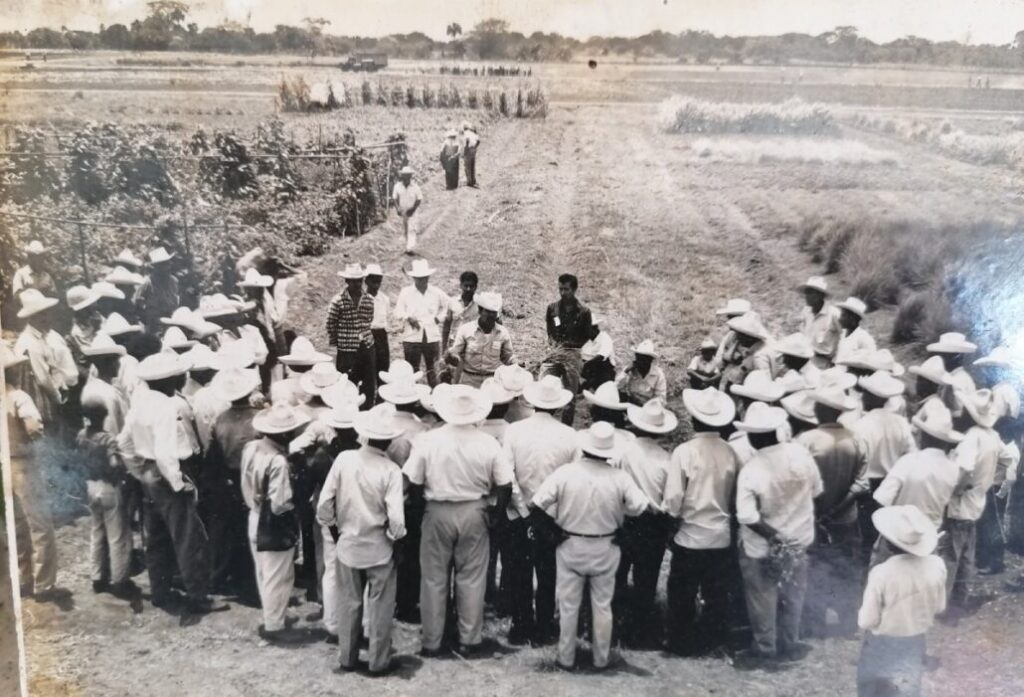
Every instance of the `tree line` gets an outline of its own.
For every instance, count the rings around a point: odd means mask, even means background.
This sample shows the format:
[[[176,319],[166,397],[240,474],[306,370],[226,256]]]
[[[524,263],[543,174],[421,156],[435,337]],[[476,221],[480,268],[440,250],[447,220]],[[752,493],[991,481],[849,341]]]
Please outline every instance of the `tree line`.
[[[345,55],[357,51],[384,52],[393,57],[417,59],[442,58],[520,61],[570,61],[579,56],[674,60],[689,63],[745,63],[784,64],[792,62],[897,63],[1014,68],[1024,66],[1024,30],[1017,32],[1012,42],[1002,45],[972,45],[951,41],[935,42],[919,37],[910,36],[878,44],[860,35],[854,26],[841,26],[818,35],[791,33],[774,36],[717,36],[705,31],[686,30],[679,33],[656,31],[637,37],[592,37],[584,41],[554,33],[535,32],[528,35],[512,30],[508,22],[500,19],[483,20],[465,33],[456,21],[446,25],[446,41],[438,41],[420,32],[374,37],[331,35],[329,19],[306,17],[300,26],[278,24],[272,32],[258,32],[234,21],[203,29],[188,19],[189,5],[175,0],[158,0],[147,3],[148,15],[129,24],[101,25],[99,32],[46,28],[0,33],[0,49],[46,49],[227,52],[232,53],[277,53],[307,55]]]

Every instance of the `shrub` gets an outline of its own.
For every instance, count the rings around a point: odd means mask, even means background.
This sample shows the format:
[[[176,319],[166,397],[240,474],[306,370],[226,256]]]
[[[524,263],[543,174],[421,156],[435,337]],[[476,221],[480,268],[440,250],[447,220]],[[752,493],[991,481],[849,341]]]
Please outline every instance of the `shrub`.
[[[663,131],[679,133],[740,133],[794,135],[839,135],[839,130],[831,112],[826,106],[819,104],[809,104],[795,98],[779,104],[710,102],[686,96],[677,95],[664,100],[659,107],[659,121]]]

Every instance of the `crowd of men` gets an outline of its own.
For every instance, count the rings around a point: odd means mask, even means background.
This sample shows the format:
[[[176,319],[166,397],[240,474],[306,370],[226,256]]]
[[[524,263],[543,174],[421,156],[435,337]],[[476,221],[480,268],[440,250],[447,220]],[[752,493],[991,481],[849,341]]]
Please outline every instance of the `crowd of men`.
[[[557,645],[556,666],[575,670],[578,638],[588,626],[595,670],[609,666],[613,644],[695,657],[729,646],[737,635],[751,638],[736,660],[754,665],[798,659],[808,650],[801,637],[865,633],[858,682],[860,694],[918,694],[927,633],[936,616],[953,622],[970,609],[976,563],[992,574],[1002,571],[1007,525],[1022,524],[1007,508],[1020,457],[1012,428],[1020,407],[1011,350],[1000,346],[984,356],[963,334],[947,333],[928,346],[929,358],[906,371],[862,326],[867,307],[855,297],[834,303],[822,277],[807,279],[798,332],[773,338],[750,302],[732,298],[718,312],[723,336],[698,344],[682,390],[669,385],[652,340],[638,342],[624,361],[599,317],[577,298],[578,278],[568,273],[558,277],[559,298],[545,310],[548,350],[536,377],[520,361],[499,292],[478,290],[478,274],[464,271],[454,298],[430,282],[436,270],[422,258],[401,270],[410,280],[393,301],[380,290],[385,273],[379,264],[347,264],[326,319],[329,350],[286,328],[282,280],[243,263],[237,295],[203,295],[195,308],[181,306],[166,250],[151,250],[146,263],[126,249],[102,281],[59,294],[43,263],[46,250],[34,241],[15,279],[23,328],[14,346],[2,346],[22,593],[44,601],[55,587],[59,564],[47,497],[42,443],[74,448],[88,486],[93,591],[128,599],[140,597],[132,578],[132,549],[142,544],[152,605],[198,615],[226,610],[225,596],[261,606],[260,636],[275,644],[295,641],[287,610],[296,586],[322,605],[322,623],[345,671],[364,667],[373,676],[391,670],[393,619],[422,625],[422,656],[481,651],[486,606],[510,618],[509,645]],[[655,601],[665,551],[671,554],[665,615]],[[679,442],[679,403],[685,411],[689,437]],[[67,331],[55,331],[60,311],[71,312]]]

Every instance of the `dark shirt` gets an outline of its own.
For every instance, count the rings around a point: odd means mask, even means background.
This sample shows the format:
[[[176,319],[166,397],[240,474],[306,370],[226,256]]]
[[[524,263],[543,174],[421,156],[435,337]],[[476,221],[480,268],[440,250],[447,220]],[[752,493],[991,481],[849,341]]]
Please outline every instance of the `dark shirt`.
[[[374,313],[374,297],[365,292],[361,294],[358,303],[354,301],[346,288],[331,301],[326,326],[329,343],[340,351],[357,351],[361,343],[367,347],[373,347],[371,327]]]
[[[235,473],[240,472],[242,452],[246,444],[258,437],[252,425],[252,420],[259,410],[247,404],[241,406],[233,405],[218,416],[213,426],[211,440],[207,455],[207,459],[210,469],[228,470]]]
[[[567,348],[579,349],[588,341],[591,333],[592,322],[591,311],[585,306],[577,301],[567,305],[560,300],[549,305],[546,312],[547,333],[550,341],[557,345]]]
[[[119,466],[118,452],[116,442],[116,437],[102,430],[93,432],[82,428],[77,437],[77,444],[78,456],[83,464],[86,479],[90,481],[101,481],[116,485],[121,480],[122,472]]]

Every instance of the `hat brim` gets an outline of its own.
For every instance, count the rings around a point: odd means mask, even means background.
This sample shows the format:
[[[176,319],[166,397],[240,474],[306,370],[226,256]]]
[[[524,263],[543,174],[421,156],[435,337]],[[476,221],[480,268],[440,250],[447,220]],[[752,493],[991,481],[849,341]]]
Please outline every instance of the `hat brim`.
[[[780,405],[788,415],[793,418],[806,423],[814,425],[818,425],[818,418],[813,414],[808,414],[802,413],[784,402]]]
[[[682,395],[683,405],[692,418],[712,427],[723,427],[732,422],[735,417],[735,404],[723,392],[721,402],[724,408],[719,413],[713,414],[703,413],[695,402],[695,396],[701,391],[690,389],[684,389]]]
[[[950,344],[941,342],[938,342],[927,345],[926,350],[931,353],[964,354],[974,354],[977,350],[977,346],[973,344]]]
[[[431,268],[424,271],[418,271],[414,272],[410,270],[406,272],[409,277],[414,278],[423,278],[432,276],[436,270]]]
[[[785,390],[780,387],[777,392],[760,392],[747,388],[741,384],[729,385],[729,389],[732,394],[749,399],[768,403],[777,402],[785,396]]]
[[[773,425],[749,424],[740,421],[734,422],[734,425],[737,430],[749,433],[770,433],[775,432],[785,423],[785,419],[780,419],[779,422]]]
[[[365,272],[361,272],[357,275],[355,274],[347,273],[344,271],[340,271],[336,273],[340,277],[346,280],[364,280],[367,274]]]
[[[608,459],[613,458],[621,454],[629,442],[620,431],[616,430],[613,439],[613,444],[611,448],[600,448],[594,445],[591,437],[588,431],[581,432],[577,439],[577,443],[581,451],[586,454],[603,459]]]
[[[219,397],[225,401],[229,402],[233,402],[240,399],[245,398],[252,394],[259,386],[259,380],[248,389],[246,391],[243,386],[232,391],[218,388],[215,393]]]
[[[628,405],[626,411],[628,420],[638,429],[651,434],[666,434],[675,430],[678,426],[678,419],[672,412],[664,411],[665,419],[665,423],[658,425],[643,420],[643,408],[636,405]]]
[[[177,369],[160,371],[153,373],[149,373],[142,370],[139,370],[137,374],[140,379],[146,382],[152,382],[185,375],[188,371],[188,367],[184,365]]]
[[[836,303],[836,307],[842,310],[845,310],[863,319],[867,311],[862,311],[858,308],[853,307],[842,302]]]
[[[897,514],[889,507],[884,507],[875,511],[872,515],[872,522],[880,535],[900,549],[915,556],[929,556],[934,552],[937,546],[939,534],[937,530],[928,530],[916,544],[909,544],[898,539],[897,531],[898,523]]]
[[[81,349],[82,354],[87,357],[117,356],[121,357],[126,355],[127,351],[125,347],[117,345],[97,348],[96,349],[86,346]]]
[[[1000,368],[1009,369],[1013,367],[1013,364],[1007,360],[996,359],[986,356],[973,361],[973,365],[978,366],[988,366]]]
[[[320,363],[329,362],[331,359],[327,354],[316,352],[308,356],[296,356],[290,354],[278,357],[278,361],[283,364],[289,366],[312,366]]]
[[[402,395],[394,394],[397,388],[395,383],[382,384],[378,389],[378,393],[383,400],[396,405],[412,404],[421,401],[425,396],[429,396],[431,391],[429,386],[417,384],[416,383],[414,393],[406,395]]]
[[[625,411],[628,405],[627,403],[622,402],[610,403],[612,402],[607,402],[597,396],[595,393],[585,389],[582,394],[585,400],[589,403],[606,409],[618,411]]]
[[[475,405],[472,411],[467,413],[456,413],[451,410],[451,399],[447,394],[439,399],[434,399],[434,410],[442,420],[449,424],[456,425],[468,425],[478,423],[486,419],[493,406],[490,399],[481,394],[474,394]]]
[[[917,416],[914,416],[911,421],[912,425],[921,431],[931,436],[948,443],[960,443],[964,437],[963,433],[955,430],[943,431],[934,428],[926,421],[921,419]]]
[[[308,394],[318,396],[325,390],[328,389],[339,382],[343,376],[338,372],[339,378],[330,384],[323,386],[319,386],[312,382],[313,372],[307,372],[299,376],[299,386]]]
[[[355,430],[358,435],[368,440],[394,440],[400,437],[405,433],[404,429],[397,429],[387,432],[374,431],[359,423],[358,417],[351,427]]]
[[[104,329],[105,333],[112,337],[121,336],[127,334],[142,333],[144,328],[142,324],[134,324],[132,325],[128,325],[119,331],[111,331],[108,329]]]
[[[67,303],[70,309],[75,312],[85,309],[97,303],[101,297],[99,294],[93,293],[87,298],[78,303],[73,304]]]
[[[298,415],[299,419],[295,423],[283,426],[268,423],[269,414],[259,414],[252,418],[253,429],[260,433],[272,435],[292,432],[297,430],[308,424],[310,420],[309,416],[299,413]]]
[[[926,370],[922,370],[920,366],[911,366],[908,370],[910,374],[921,377],[940,386],[948,386],[952,384],[952,381],[947,372],[941,376]]]
[[[809,284],[805,282],[806,283],[802,283],[797,287],[801,291],[812,290],[820,293],[827,296],[830,295],[830,291],[826,288],[821,287],[813,284]]]
[[[17,318],[25,318],[30,317],[52,308],[58,304],[59,300],[52,298],[44,298],[44,301],[30,308],[22,308],[17,314]]]
[[[423,377],[423,371],[415,371],[411,376],[392,376],[389,372],[383,371],[379,371],[378,376],[383,383],[388,384],[394,382],[396,378],[404,380],[410,380],[415,383]]]
[[[840,411],[851,411],[857,408],[858,405],[853,398],[848,398],[841,402],[828,399],[815,395],[812,391],[811,398],[815,403]]]
[[[554,410],[562,408],[568,405],[573,399],[573,394],[570,390],[563,388],[560,389],[557,400],[548,401],[543,399],[539,387],[540,383],[535,382],[526,386],[522,392],[522,396],[526,403],[536,408],[544,410]]]
[[[148,263],[152,265],[166,263],[170,261],[175,258],[176,254],[175,253],[171,253],[165,257],[157,259],[149,258]]]

